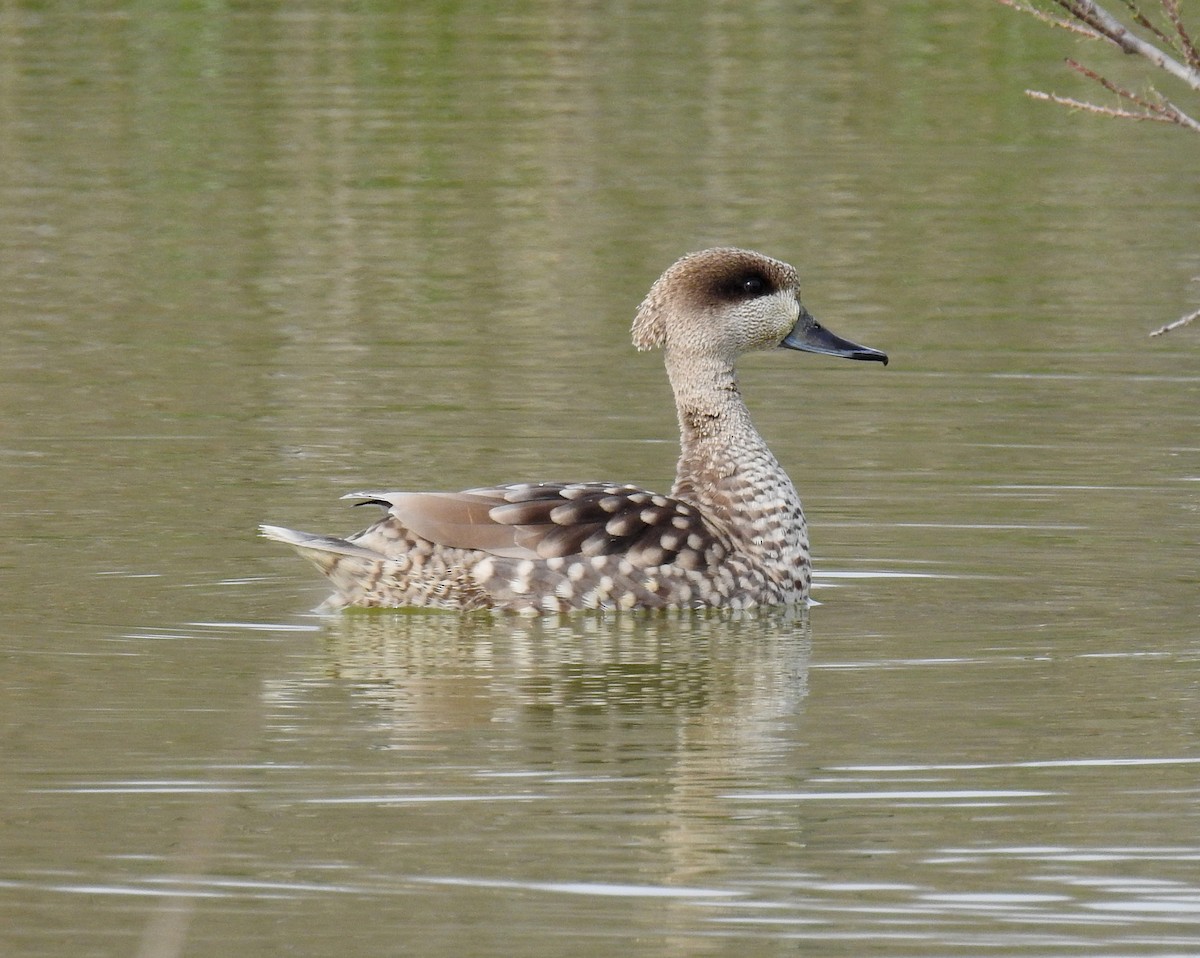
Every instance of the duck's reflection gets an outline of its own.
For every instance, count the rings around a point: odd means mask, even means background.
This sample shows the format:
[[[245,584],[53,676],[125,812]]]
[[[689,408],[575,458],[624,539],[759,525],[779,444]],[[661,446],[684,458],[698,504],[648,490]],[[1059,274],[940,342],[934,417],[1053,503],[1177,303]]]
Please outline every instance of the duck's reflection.
[[[405,843],[434,845],[440,869],[468,882],[478,871],[545,882],[554,877],[611,878],[598,861],[620,874],[642,861],[646,880],[670,887],[703,887],[737,850],[756,846],[764,826],[794,831],[794,823],[745,819],[729,794],[747,786],[781,789],[802,771],[802,705],[806,695],[811,632],[806,611],[765,610],[746,613],[583,616],[560,620],[418,614],[345,614],[330,620],[321,669],[285,681],[275,690],[288,700],[280,719],[292,735],[307,725],[307,750],[317,735],[339,756],[326,784],[309,782],[307,800],[378,804],[389,829],[397,826],[390,796],[435,802]],[[330,681],[353,702],[350,711],[329,706]],[[579,858],[581,842],[591,849],[590,866]],[[383,759],[379,747],[395,751],[395,762]],[[508,868],[506,854],[526,863]]]
[[[330,619],[327,632],[333,672],[394,715],[394,720],[409,727],[426,723],[439,727],[473,721],[520,721],[549,713],[609,715],[615,721],[640,714],[673,713],[684,719],[701,719],[714,726],[742,726],[793,714],[806,693],[811,634],[807,610],[769,609],[738,613],[709,612],[675,615],[614,614],[549,619],[423,614],[347,614]]]

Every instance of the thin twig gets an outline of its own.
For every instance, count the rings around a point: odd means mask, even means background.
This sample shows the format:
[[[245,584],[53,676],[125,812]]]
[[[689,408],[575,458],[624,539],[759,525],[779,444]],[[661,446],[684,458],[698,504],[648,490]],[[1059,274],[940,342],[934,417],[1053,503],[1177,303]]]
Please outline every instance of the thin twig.
[[[1196,132],[1200,132],[1200,123],[1196,120],[1178,108],[1175,104],[1170,101],[1164,100],[1163,105],[1166,117],[1176,124],[1192,130]]]
[[[1130,11],[1135,22],[1152,33],[1163,42],[1169,46],[1175,49],[1175,40],[1150,20],[1141,10],[1133,0],[1124,0],[1126,6]]]
[[[1200,51],[1183,24],[1179,8],[1178,0],[1162,0],[1163,7],[1176,32],[1180,47],[1187,61],[1189,67],[1195,70],[1200,70]]]
[[[1187,325],[1200,317],[1200,309],[1197,310],[1161,327],[1148,334],[1152,337],[1160,336],[1177,328]]]
[[[1026,95],[1034,99],[1051,102],[1074,109],[1111,117],[1141,121],[1172,123],[1177,122],[1168,116],[1145,112],[1138,112],[1106,107],[1088,102],[1041,91],[1025,90]]]
[[[1149,113],[1154,114],[1167,121],[1200,131],[1200,125],[1194,120],[1169,101],[1165,100],[1152,86],[1149,91],[1158,98],[1158,102],[1149,101],[1131,91],[1117,85],[1103,76],[1069,58],[1065,61],[1072,68],[1103,86],[1111,92],[1140,106]]]
[[[1105,39],[1101,34],[1091,29],[1082,26],[1069,20],[1051,16],[1040,9],[1012,0],[997,0],[997,2],[1012,9],[1025,13],[1045,23],[1091,39]]]
[[[1160,105],[1153,105],[1144,111],[1132,111],[1113,108],[1041,91],[1025,90],[1026,95],[1033,99],[1051,102],[1070,108],[1114,118],[1175,124],[1200,133],[1200,123],[1182,111],[1169,101],[1165,101]]]
[[[1071,58],[1064,60],[1070,68],[1076,71],[1098,83],[1106,89],[1120,97],[1131,101],[1151,112],[1161,112],[1161,107],[1144,99],[1131,91],[1117,85],[1100,74],[1083,65]]]

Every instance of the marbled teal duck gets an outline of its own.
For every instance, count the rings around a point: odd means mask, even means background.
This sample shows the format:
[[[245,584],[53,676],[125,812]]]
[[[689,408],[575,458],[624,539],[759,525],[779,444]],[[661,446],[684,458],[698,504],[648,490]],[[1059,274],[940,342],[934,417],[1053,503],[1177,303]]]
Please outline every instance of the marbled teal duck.
[[[663,348],[681,433],[681,451],[672,492],[661,496],[632,485],[603,482],[511,484],[456,492],[364,492],[345,496],[381,506],[387,513],[367,529],[344,539],[263,525],[262,534],[295,547],[330,579],[336,591],[323,607],[421,607],[464,611],[490,609],[532,614],[594,609],[733,607],[803,603],[808,597],[811,572],[806,524],[796,489],[751,422],[738,385],[734,363],[743,352],[781,347],[852,359],[888,362],[885,353],[844,340],[819,325],[801,304],[795,268],[753,251],[722,247],[690,254],[677,261],[655,282],[637,312],[631,332],[637,349]]]

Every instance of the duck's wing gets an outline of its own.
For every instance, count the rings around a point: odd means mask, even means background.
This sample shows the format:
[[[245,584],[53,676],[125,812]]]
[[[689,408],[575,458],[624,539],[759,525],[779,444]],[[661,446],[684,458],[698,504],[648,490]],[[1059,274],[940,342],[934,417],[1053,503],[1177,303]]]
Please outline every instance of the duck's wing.
[[[383,523],[395,522],[414,535],[445,547],[476,550],[499,556],[538,560],[579,556],[590,557],[620,554],[638,569],[668,564],[696,570],[720,562],[729,553],[727,538],[711,525],[694,505],[672,497],[654,494],[635,486],[592,482],[584,483],[532,483],[473,489],[458,493],[364,492],[345,496],[384,506],[390,515]],[[369,547],[372,529],[351,539]]]

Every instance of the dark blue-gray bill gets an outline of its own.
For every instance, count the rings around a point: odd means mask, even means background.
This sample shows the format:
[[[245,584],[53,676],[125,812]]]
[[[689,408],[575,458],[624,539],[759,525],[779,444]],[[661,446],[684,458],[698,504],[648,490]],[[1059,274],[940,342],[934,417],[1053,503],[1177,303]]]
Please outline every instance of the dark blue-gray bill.
[[[802,310],[799,318],[793,328],[781,343],[781,347],[850,359],[878,361],[886,365],[889,359],[884,352],[843,339],[820,325],[806,310]]]

